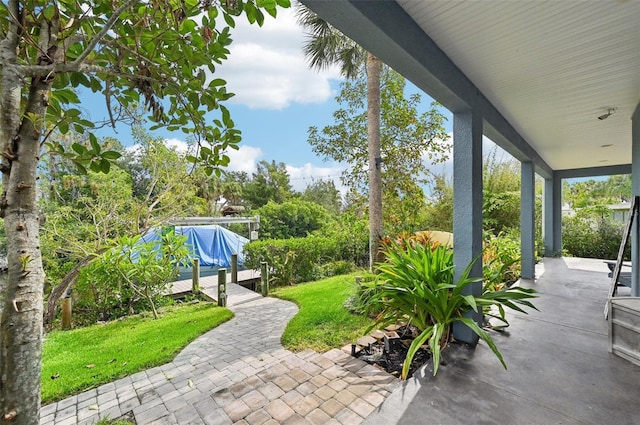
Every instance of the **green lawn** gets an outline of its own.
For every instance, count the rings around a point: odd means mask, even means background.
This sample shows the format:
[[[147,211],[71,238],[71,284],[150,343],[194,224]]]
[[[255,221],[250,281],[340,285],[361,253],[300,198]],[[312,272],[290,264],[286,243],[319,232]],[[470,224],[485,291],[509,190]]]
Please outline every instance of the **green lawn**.
[[[210,303],[199,303],[195,304],[179,305],[162,311],[159,320],[139,316],[70,331],[55,331],[46,335],[43,348],[42,391],[43,404],[48,403],[151,367],[161,365],[170,361],[190,342],[200,335],[233,317],[233,313],[229,309],[217,307]]]
[[[281,341],[285,347],[293,351],[299,351],[309,348],[322,353],[332,348],[339,348],[349,343],[355,342],[358,338],[364,335],[364,330],[374,322],[366,317],[352,314],[345,309],[343,304],[353,290],[355,275],[342,275],[314,282],[299,284],[295,286],[274,288],[271,294],[277,297],[295,302],[299,307],[300,311],[288,324]]]

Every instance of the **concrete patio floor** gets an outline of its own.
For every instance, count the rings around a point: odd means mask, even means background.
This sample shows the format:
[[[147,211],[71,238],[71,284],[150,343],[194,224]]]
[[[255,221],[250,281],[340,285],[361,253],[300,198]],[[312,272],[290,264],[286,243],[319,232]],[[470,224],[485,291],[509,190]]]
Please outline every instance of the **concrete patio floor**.
[[[522,281],[523,286],[536,288],[541,294],[535,303],[539,310],[526,315],[512,313],[508,332],[492,332],[493,337],[503,355],[509,369],[505,370],[485,344],[479,344],[475,350],[455,346],[445,352],[445,365],[441,367],[436,377],[432,376],[430,367],[423,368],[418,375],[395,390],[379,409],[367,418],[366,424],[602,424],[640,424],[640,413],[637,406],[640,396],[640,368],[608,352],[607,324],[603,312],[610,281],[605,263],[598,260],[568,258],[544,259],[536,268],[536,281]]]

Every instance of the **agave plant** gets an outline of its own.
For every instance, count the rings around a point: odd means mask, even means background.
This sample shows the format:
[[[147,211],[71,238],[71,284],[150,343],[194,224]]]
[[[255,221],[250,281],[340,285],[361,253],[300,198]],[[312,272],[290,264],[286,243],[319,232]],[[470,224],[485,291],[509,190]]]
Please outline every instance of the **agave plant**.
[[[485,342],[506,369],[506,364],[500,352],[489,334],[470,318],[464,317],[464,313],[486,307],[497,306],[499,318],[507,324],[504,306],[523,312],[519,305],[535,308],[528,300],[536,296],[534,290],[517,287],[506,288],[496,291],[485,290],[480,296],[465,294],[465,288],[483,279],[469,276],[474,262],[468,265],[457,282],[454,282],[453,250],[443,246],[431,247],[417,244],[413,246],[403,246],[392,244],[387,246],[385,253],[386,261],[377,265],[379,290],[371,301],[383,308],[376,320],[376,326],[384,326],[407,321],[417,327],[422,333],[412,342],[403,365],[402,378],[406,380],[412,360],[419,348],[428,341],[429,348],[432,354],[433,374],[437,373],[442,351],[450,339],[451,326],[455,322],[460,322],[467,326]]]

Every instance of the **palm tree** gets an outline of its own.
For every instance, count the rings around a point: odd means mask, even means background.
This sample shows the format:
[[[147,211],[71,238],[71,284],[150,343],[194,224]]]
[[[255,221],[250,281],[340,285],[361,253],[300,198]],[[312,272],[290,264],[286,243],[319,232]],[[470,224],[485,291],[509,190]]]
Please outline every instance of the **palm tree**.
[[[355,78],[361,72],[366,72],[367,78],[367,112],[369,179],[369,186],[370,270],[380,258],[379,244],[383,234],[381,181],[380,100],[380,76],[382,68],[382,62],[372,54],[368,52],[340,32],[305,6],[299,5],[297,12],[298,21],[308,33],[309,37],[303,48],[303,52],[308,59],[310,67],[322,70],[334,65],[338,65],[343,76],[347,78]]]

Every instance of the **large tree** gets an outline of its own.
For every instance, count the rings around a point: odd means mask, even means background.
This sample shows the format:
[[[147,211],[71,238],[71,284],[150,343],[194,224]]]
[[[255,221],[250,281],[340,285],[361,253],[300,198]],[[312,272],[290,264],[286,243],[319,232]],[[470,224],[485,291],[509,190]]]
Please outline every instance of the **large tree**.
[[[379,247],[383,232],[381,158],[380,129],[380,76],[382,68],[382,62],[375,56],[362,48],[307,8],[301,5],[297,11],[298,21],[309,33],[309,37],[303,48],[304,53],[308,58],[310,66],[317,69],[324,69],[334,65],[340,66],[341,74],[347,78],[356,78],[364,73],[367,79],[367,124],[366,128],[367,140],[368,171],[369,231],[370,270],[375,262],[381,259]]]
[[[43,270],[39,236],[36,171],[44,147],[73,156],[78,167],[95,171],[108,171],[110,162],[118,155],[103,148],[91,133],[88,145],[74,144],[71,152],[50,142],[49,136],[56,128],[63,133],[71,128],[79,132],[89,131],[94,124],[81,114],[79,93],[81,89],[102,93],[112,122],[137,104],[145,104],[151,112],[151,119],[171,130],[182,130],[190,134],[201,148],[190,160],[204,160],[210,171],[229,162],[223,151],[238,144],[240,136],[222,102],[232,95],[225,90],[226,81],[210,76],[227,55],[233,18],[244,12],[250,21],[261,23],[264,17],[261,7],[272,15],[276,15],[276,3],[287,7],[290,1],[228,0],[221,4],[215,0],[57,0],[5,0],[0,6],[0,150],[3,194],[0,200],[0,214],[4,219],[7,240],[8,278],[0,281],[0,418],[16,424],[37,424],[39,420],[42,325]],[[207,112],[219,111],[219,119],[212,119]]]
[[[421,97],[417,94],[405,97],[405,78],[384,65],[382,74],[380,139],[382,160],[380,164],[382,186],[381,195],[384,202],[384,219],[390,231],[409,230],[420,225],[419,217],[425,203],[424,195],[421,186],[429,181],[428,162],[438,162],[447,158],[449,146],[445,141],[448,137],[443,126],[444,118],[435,104],[424,112],[420,113]],[[314,152],[325,158],[345,163],[350,166],[342,175],[343,184],[355,191],[365,194],[373,189],[368,185],[367,164],[369,160],[366,140],[367,108],[364,95],[368,88],[367,76],[342,82],[340,94],[337,98],[340,108],[333,113],[334,123],[321,129],[310,127],[308,140]]]
[[[252,175],[251,181],[247,182],[243,190],[244,200],[253,208],[259,208],[265,205],[270,201],[277,203],[283,203],[293,196],[289,175],[286,169],[286,165],[281,162],[277,163],[273,159],[270,163],[264,160],[258,162],[256,170]]]

